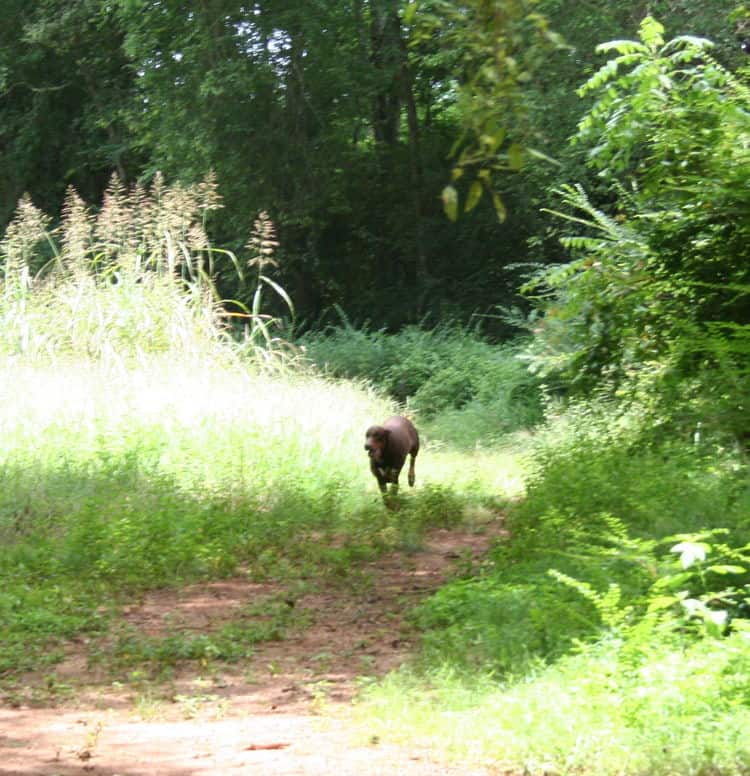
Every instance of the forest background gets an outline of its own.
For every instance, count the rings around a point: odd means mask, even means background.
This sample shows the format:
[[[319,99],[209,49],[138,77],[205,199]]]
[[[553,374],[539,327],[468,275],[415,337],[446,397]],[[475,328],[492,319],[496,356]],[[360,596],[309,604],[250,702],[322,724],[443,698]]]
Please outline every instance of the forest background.
[[[716,41],[715,56],[730,68],[742,62],[742,27],[727,20],[733,2],[569,2],[507,3],[509,19],[521,9],[542,13],[567,46],[557,47],[528,22],[518,23],[500,55],[515,59],[523,92],[511,93],[511,83],[478,84],[473,106],[461,89],[482,57],[494,57],[489,40],[465,28],[445,11],[451,4],[421,2],[419,14],[406,14],[397,0],[301,3],[179,2],[8,2],[0,35],[0,228],[8,223],[25,192],[44,213],[59,214],[69,185],[88,203],[100,203],[114,173],[126,185],[151,182],[158,170],[169,181],[196,182],[213,170],[225,207],[210,214],[208,225],[213,243],[240,252],[257,212],[268,211],[278,231],[278,279],[294,301],[300,322],[309,327],[339,321],[332,305],[340,305],[352,321],[395,330],[404,324],[490,314],[518,303],[517,290],[527,262],[548,263],[563,259],[554,223],[540,211],[555,204],[548,191],[564,182],[587,182],[586,152],[567,143],[586,106],[575,91],[602,62],[595,45],[616,38],[632,38],[647,11],[663,21],[671,36],[690,31]],[[445,218],[440,195],[467,144],[460,137],[472,123],[499,141],[509,172],[494,182],[507,214],[501,224],[488,196],[454,225]],[[239,285],[231,263],[217,259],[221,297],[247,302],[252,290]],[[507,335],[507,323],[494,316],[483,320],[488,332]],[[555,164],[507,150],[533,148],[557,160]]]

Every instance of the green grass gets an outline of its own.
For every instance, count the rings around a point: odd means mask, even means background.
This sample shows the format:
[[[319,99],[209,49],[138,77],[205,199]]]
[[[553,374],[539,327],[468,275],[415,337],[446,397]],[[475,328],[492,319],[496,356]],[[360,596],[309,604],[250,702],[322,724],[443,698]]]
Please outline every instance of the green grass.
[[[274,606],[266,606],[264,612],[250,606],[219,627],[208,631],[194,632],[177,623],[158,636],[144,635],[139,629],[118,623],[112,630],[109,640],[90,655],[91,665],[104,664],[108,670],[121,672],[135,669],[146,675],[163,676],[165,672],[178,664],[193,660],[203,665],[215,661],[234,663],[248,659],[258,643],[283,640],[290,630],[299,629],[309,623],[309,613],[293,610],[282,600]]]
[[[653,644],[653,651],[633,664],[625,661],[621,644],[612,639],[551,666],[540,665],[518,677],[499,682],[493,675],[455,673],[450,668],[434,669],[428,676],[399,672],[366,692],[359,711],[364,731],[386,743],[419,740],[466,766],[483,762],[501,772],[540,774],[595,774],[599,776],[707,776],[711,774],[739,775],[750,771],[750,748],[746,734],[750,719],[747,678],[750,665],[750,640],[746,631],[719,642]]]
[[[294,348],[279,338],[280,322],[264,313],[262,290],[276,293],[293,309],[282,288],[268,277],[275,265],[273,226],[264,214],[258,218],[243,255],[213,248],[204,229],[210,212],[221,206],[214,181],[168,187],[158,175],[147,190],[113,181],[95,213],[71,190],[58,228],[25,197],[0,243],[0,435],[0,678],[12,682],[25,671],[60,660],[65,640],[84,635],[92,643],[111,643],[119,606],[145,590],[242,573],[263,580],[346,579],[361,562],[392,548],[415,549],[428,526],[454,524],[467,516],[479,522],[499,507],[498,489],[507,482],[519,489],[518,468],[495,465],[484,450],[462,459],[426,434],[418,466],[419,488],[402,496],[399,511],[385,510],[363,450],[364,429],[399,410],[396,404],[363,382],[343,382],[314,375]],[[253,641],[252,628],[225,634],[171,634],[157,642],[124,636],[128,653],[156,663],[214,655],[233,658],[232,641]],[[412,330],[392,341],[400,354],[414,354],[397,375],[399,354],[389,367],[395,386],[419,369],[417,361],[439,365],[429,352],[436,343],[455,360],[460,334]],[[233,341],[226,311],[216,300],[212,279],[218,259],[246,278],[252,311],[232,304]],[[483,358],[501,371],[518,365],[467,334],[476,367]],[[423,404],[430,409],[449,401],[457,382],[446,380],[443,395]]]
[[[345,530],[344,512],[377,508],[377,497],[366,492],[362,461],[349,430],[365,428],[378,401],[368,394],[302,378],[293,384],[223,369],[214,364],[186,365],[181,373],[173,363],[153,363],[151,369],[109,374],[87,364],[58,370],[5,369],[2,382],[4,443],[0,469],[3,487],[0,499],[0,573],[4,582],[2,671],[27,666],[34,660],[32,644],[69,636],[78,629],[103,627],[103,616],[93,617],[97,603],[140,589],[229,574],[241,560],[255,562],[264,550],[300,545],[314,529]],[[328,399],[336,398],[337,413],[328,412]],[[29,650],[18,649],[26,640]]]
[[[0,674],[15,675],[45,660],[57,661],[61,642],[79,633],[103,634],[111,627],[118,603],[146,589],[230,575],[242,565],[251,578],[289,580],[306,576],[342,578],[361,562],[394,547],[415,547],[428,526],[452,524],[496,507],[495,487],[518,486],[518,471],[508,456],[504,467],[480,451],[470,459],[427,447],[418,461],[418,489],[403,488],[401,511],[385,510],[362,448],[365,428],[391,413],[394,407],[367,388],[304,374],[268,376],[217,361],[153,357],[134,370],[88,362],[25,367],[9,364],[0,377],[0,422],[4,442],[0,459],[0,613]],[[203,646],[220,656],[232,650],[214,645]]]

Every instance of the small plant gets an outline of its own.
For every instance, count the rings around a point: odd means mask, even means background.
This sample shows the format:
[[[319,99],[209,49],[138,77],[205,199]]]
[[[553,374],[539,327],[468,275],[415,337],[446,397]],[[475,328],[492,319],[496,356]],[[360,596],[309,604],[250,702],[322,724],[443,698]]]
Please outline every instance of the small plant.
[[[679,621],[698,626],[700,634],[717,638],[725,634],[734,615],[746,613],[750,597],[750,585],[747,581],[750,564],[750,547],[735,548],[715,541],[718,536],[727,534],[727,530],[716,529],[696,534],[674,537],[669,540],[669,544],[678,539],[677,543],[670,547],[670,553],[677,555],[674,564],[679,566],[660,576],[653,586],[649,598],[649,613],[679,608],[677,614]],[[726,586],[727,577],[738,577],[746,583],[740,587]],[[709,561],[709,555],[717,557]]]
[[[258,216],[254,223],[250,239],[245,247],[250,254],[247,264],[254,273],[255,288],[250,309],[245,308],[242,314],[233,313],[234,317],[247,321],[244,330],[244,345],[252,355],[268,362],[277,356],[292,356],[295,352],[290,343],[273,332],[273,328],[279,328],[282,321],[263,311],[263,291],[267,288],[272,289],[282,301],[290,315],[294,318],[294,307],[292,301],[282,286],[270,277],[269,270],[279,266],[275,255],[279,244],[276,239],[275,228],[268,214],[264,210]]]

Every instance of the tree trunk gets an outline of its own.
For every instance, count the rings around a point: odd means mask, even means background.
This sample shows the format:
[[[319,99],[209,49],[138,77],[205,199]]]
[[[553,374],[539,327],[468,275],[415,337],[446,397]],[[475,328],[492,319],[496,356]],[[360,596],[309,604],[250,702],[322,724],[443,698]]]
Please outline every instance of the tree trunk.
[[[419,313],[423,312],[424,302],[429,291],[430,281],[424,237],[424,222],[422,205],[423,173],[420,144],[419,122],[413,86],[413,77],[409,64],[407,46],[400,33],[399,28],[399,52],[401,61],[399,72],[400,91],[406,110],[407,119],[412,202],[415,222],[416,279],[419,290]]]
[[[387,0],[372,0],[371,5],[370,35],[371,39],[371,58],[376,80],[373,102],[373,132],[376,142],[394,146],[398,140],[401,103],[401,96],[399,88],[400,54],[401,45],[400,36],[400,20],[395,6]]]

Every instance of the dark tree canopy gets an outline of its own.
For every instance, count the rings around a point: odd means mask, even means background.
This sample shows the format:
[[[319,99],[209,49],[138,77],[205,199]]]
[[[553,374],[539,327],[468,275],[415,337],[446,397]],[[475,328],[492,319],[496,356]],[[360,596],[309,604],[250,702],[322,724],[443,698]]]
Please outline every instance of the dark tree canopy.
[[[600,0],[572,4],[558,0],[429,0],[406,4],[395,0],[285,0],[180,2],[176,0],[0,0],[4,20],[0,35],[0,221],[5,225],[25,191],[44,211],[57,214],[70,184],[88,201],[98,202],[114,172],[127,184],[150,181],[158,170],[169,180],[195,182],[213,169],[226,205],[209,226],[216,242],[240,248],[258,211],[267,210],[278,227],[281,279],[308,325],[323,321],[338,304],[355,320],[392,328],[427,316],[465,318],[511,302],[518,284],[518,265],[530,259],[555,260],[559,254],[540,211],[550,185],[587,176],[578,152],[565,144],[584,107],[574,91],[600,62],[593,49],[603,39],[632,37],[646,11],[659,16],[671,32],[692,32],[718,41],[717,56],[727,62],[740,56],[738,28],[726,19],[735,2],[702,3],[679,0],[618,5]],[[455,225],[446,220],[441,194],[452,181],[461,217]],[[229,265],[222,270],[221,289],[226,296],[243,297]],[[557,166],[525,152],[527,148],[556,159]],[[568,43],[557,47],[553,31]]]

